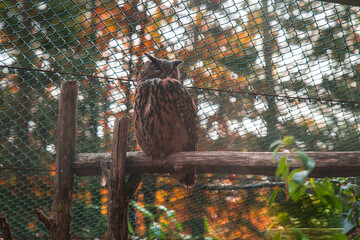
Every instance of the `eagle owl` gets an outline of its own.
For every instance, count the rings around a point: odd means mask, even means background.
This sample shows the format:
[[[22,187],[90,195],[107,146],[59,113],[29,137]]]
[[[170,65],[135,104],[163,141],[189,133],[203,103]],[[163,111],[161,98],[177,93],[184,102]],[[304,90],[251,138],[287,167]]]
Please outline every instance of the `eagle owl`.
[[[158,160],[177,152],[186,151],[195,151],[197,148],[197,122],[196,107],[190,94],[180,82],[180,75],[178,67],[183,61],[169,61],[155,58],[148,54],[144,54],[151,60],[144,64],[137,78],[137,85],[134,102],[135,123],[135,134],[137,142],[141,149],[153,160]],[[171,174],[178,182],[186,187],[193,187],[196,180],[195,170],[192,172]]]

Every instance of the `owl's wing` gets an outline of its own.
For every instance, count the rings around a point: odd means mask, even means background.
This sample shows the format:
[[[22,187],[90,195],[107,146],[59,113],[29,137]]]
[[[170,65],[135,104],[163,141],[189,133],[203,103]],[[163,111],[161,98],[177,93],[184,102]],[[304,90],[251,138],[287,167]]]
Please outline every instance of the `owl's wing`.
[[[175,107],[177,116],[181,121],[183,125],[186,130],[188,136],[188,140],[183,147],[183,151],[193,151],[197,150],[197,143],[198,139],[197,130],[197,109],[195,104],[191,95],[181,83],[174,79],[162,79],[162,85],[164,86],[164,90],[168,93],[169,99],[169,104]]]
[[[198,138],[197,131],[197,109],[192,97],[185,87],[177,81],[173,79],[165,79],[162,83],[168,94],[166,95],[170,96],[168,105],[174,107],[178,118],[184,127],[187,133],[188,137],[186,142],[183,146],[182,151],[196,151]],[[172,173],[171,176],[175,178],[179,183],[187,188],[194,188],[197,179],[196,170],[195,168],[194,170],[186,172],[176,173]]]

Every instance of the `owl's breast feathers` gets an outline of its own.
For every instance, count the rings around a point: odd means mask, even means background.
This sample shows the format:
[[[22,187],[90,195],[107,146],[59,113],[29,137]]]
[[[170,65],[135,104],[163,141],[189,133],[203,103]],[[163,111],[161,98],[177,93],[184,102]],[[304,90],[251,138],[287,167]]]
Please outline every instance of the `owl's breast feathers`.
[[[196,107],[189,92],[175,79],[167,78],[165,79],[150,79],[142,82],[136,89],[134,104],[135,118],[135,135],[139,145],[144,152],[153,159],[158,159],[176,152],[185,151],[195,151],[197,147],[197,122]]]

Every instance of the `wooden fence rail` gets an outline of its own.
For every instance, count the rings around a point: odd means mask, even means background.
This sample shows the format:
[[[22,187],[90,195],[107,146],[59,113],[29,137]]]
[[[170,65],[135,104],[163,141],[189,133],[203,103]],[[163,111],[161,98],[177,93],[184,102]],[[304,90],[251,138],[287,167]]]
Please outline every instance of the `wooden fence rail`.
[[[274,175],[277,165],[273,160],[272,152],[247,152],[225,151],[206,151],[202,152],[181,152],[170,156],[165,159],[156,161],[151,161],[144,153],[138,152],[127,152],[125,174],[162,174],[167,173],[180,172],[196,168],[198,173],[215,173],[269,175]],[[360,176],[360,151],[358,152],[305,152],[316,162],[316,166],[311,175],[313,177],[337,177]],[[83,153],[75,155],[74,166],[75,175],[82,176],[101,175],[101,163],[104,162],[109,166],[111,162],[111,155],[108,153]],[[279,152],[278,158],[284,154]],[[293,167],[298,167],[295,163]]]

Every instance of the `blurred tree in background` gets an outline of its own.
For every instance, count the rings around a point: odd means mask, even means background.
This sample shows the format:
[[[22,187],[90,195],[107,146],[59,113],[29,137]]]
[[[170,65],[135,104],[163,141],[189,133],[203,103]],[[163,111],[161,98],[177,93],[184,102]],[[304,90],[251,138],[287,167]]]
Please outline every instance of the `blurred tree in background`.
[[[199,150],[267,151],[270,143],[285,135],[292,135],[309,151],[356,150],[360,140],[358,106],[341,102],[322,102],[315,99],[360,101],[358,88],[360,72],[359,49],[360,8],[314,1],[297,0],[207,1],[196,0],[180,1],[113,1],[57,0],[9,1],[5,0],[0,3],[0,63],[3,67],[0,76],[1,85],[0,138],[1,165],[9,169],[0,171],[0,191],[1,205],[15,231],[26,237],[36,233],[42,236],[46,231],[32,214],[32,209],[39,206],[50,211],[53,175],[55,152],[57,111],[60,82],[75,79],[80,85],[78,112],[77,152],[109,152],[111,144],[112,126],[115,118],[131,114],[136,75],[146,60],[142,54],[149,52],[157,57],[183,60],[182,81],[193,95],[198,106],[199,126]],[[224,190],[208,190],[186,191],[165,177],[146,177],[130,208],[133,236],[155,236],[156,229],[164,230],[174,218],[180,222],[171,226],[188,234],[218,238],[234,238],[241,235],[246,239],[262,237],[270,221],[265,214],[268,189]],[[75,180],[73,232],[79,237],[100,237],[105,235],[107,190],[95,176]],[[231,185],[267,181],[262,175],[253,177],[205,175],[199,180],[199,185]],[[133,134],[129,140],[129,151],[138,150]],[[280,98],[272,95],[312,98],[307,100]],[[166,225],[158,229],[149,223],[155,220]],[[159,206],[175,211],[173,218],[164,211]]]

